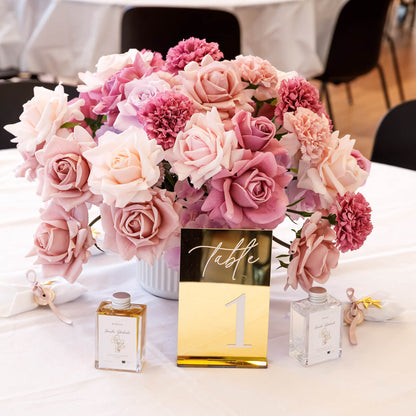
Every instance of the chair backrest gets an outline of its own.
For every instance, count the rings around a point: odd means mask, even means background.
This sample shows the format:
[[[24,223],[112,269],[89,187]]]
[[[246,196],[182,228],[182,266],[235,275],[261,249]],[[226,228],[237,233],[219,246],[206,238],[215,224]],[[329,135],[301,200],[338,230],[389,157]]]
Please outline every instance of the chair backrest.
[[[19,121],[19,117],[23,110],[23,104],[24,104],[33,97],[33,88],[36,86],[42,86],[49,89],[54,89],[57,84],[55,83],[47,83],[34,80],[23,80],[25,81],[14,82],[8,81],[0,82],[0,149],[11,148],[16,147],[16,144],[9,141],[14,137],[2,127],[7,124],[12,124]],[[68,100],[75,98],[78,94],[76,87],[72,86],[64,85],[64,91],[69,95]]]
[[[125,11],[122,21],[121,48],[123,53],[131,48],[146,49],[159,52],[165,57],[168,50],[179,42],[190,37],[204,39],[208,42],[217,42],[226,59],[231,59],[240,54],[240,28],[238,20],[233,14],[226,11],[210,9],[164,7],[133,7]]]
[[[414,170],[416,170],[416,100],[412,100],[400,104],[390,110],[383,118],[377,129],[375,137],[375,141],[371,158],[372,161],[393,165]]]
[[[329,51],[325,70],[323,74],[318,77],[320,79],[335,83],[351,81],[357,77],[365,74],[372,70],[378,63],[383,35],[390,6],[393,0],[349,0],[344,6],[339,14],[333,35]]]

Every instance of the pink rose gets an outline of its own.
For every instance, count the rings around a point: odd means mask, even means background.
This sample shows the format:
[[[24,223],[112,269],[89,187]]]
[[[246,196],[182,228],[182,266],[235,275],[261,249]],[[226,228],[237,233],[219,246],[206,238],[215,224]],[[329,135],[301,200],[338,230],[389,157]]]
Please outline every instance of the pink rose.
[[[238,67],[233,63],[229,61],[214,61],[210,55],[206,55],[199,66],[196,62],[192,62],[185,67],[185,70],[179,73],[178,78],[180,83],[177,87],[179,91],[188,96],[193,101],[196,111],[207,112],[216,107],[222,120],[229,119],[240,109],[250,112],[254,110],[250,104],[253,90],[246,89],[247,83],[242,82]]]
[[[84,156],[91,164],[91,171],[88,183],[93,194],[102,195],[105,203],[110,205],[114,202],[117,207],[123,207],[131,202],[142,202],[150,200],[152,196],[150,189],[159,180],[160,172],[158,165],[164,157],[163,149],[153,140],[149,140],[144,131],[132,126],[125,131],[119,134],[108,131],[100,137],[98,146],[84,152]]]
[[[343,195],[347,192],[355,192],[365,181],[368,175],[366,171],[360,168],[356,159],[351,154],[355,141],[350,139],[348,135],[340,139],[337,147],[330,149],[328,154],[316,167],[312,166],[310,162],[301,160],[299,163],[298,178],[298,187],[311,190],[319,194],[323,208],[329,208],[334,202],[337,194]],[[334,135],[338,135],[335,131]]]
[[[44,277],[50,277],[61,276],[73,283],[81,273],[82,269],[82,264],[87,262],[90,256],[90,252],[88,250],[95,242],[88,224],[88,210],[85,204],[80,205],[67,212],[63,207],[53,201],[41,215],[42,222],[35,233],[34,240],[34,246],[28,256],[38,256],[34,264],[42,264],[43,273]]]
[[[174,202],[175,195],[170,192],[156,188],[151,191],[151,200],[140,203],[131,203],[119,209],[113,205],[101,204],[102,225],[105,234],[104,241],[104,247],[120,254],[124,260],[129,260],[134,256],[152,265],[155,258],[159,258],[165,250],[177,246],[179,242],[179,213],[180,206]]]
[[[170,90],[170,86],[169,83],[163,80],[156,74],[150,74],[152,75],[139,79],[135,79],[125,84],[124,91],[126,99],[118,103],[119,113],[115,121],[114,127],[122,132],[132,125],[138,127],[142,126],[138,119],[138,111],[152,98],[162,91]]]
[[[20,122],[13,124],[7,125],[3,128],[17,137],[11,141],[17,143],[18,151],[33,155],[35,151],[39,149],[39,145],[42,145],[56,135],[63,137],[67,137],[71,132],[67,129],[60,129],[63,124],[74,119],[79,121],[85,119],[79,108],[84,104],[82,99],[68,105],[68,95],[64,93],[64,89],[62,85],[58,85],[54,91],[41,87],[34,87],[34,97],[23,106],[23,112],[20,117]]]
[[[320,212],[315,212],[310,218],[305,221],[301,231],[301,237],[294,240],[291,245],[290,249],[291,259],[287,271],[288,277],[285,289],[290,286],[296,290],[299,284],[306,292],[310,289],[315,281],[321,284],[325,283],[330,277],[330,271],[337,266],[340,253],[336,248],[334,241],[336,237],[335,231],[331,228],[329,222],[321,219],[322,215]]]
[[[39,181],[38,192],[42,197],[43,202],[53,198],[68,211],[76,206],[86,202],[99,203],[101,198],[93,194],[90,190],[88,184],[88,179],[90,172],[90,165],[81,153],[96,146],[96,144],[88,132],[81,127],[76,126],[73,133],[66,139],[55,136],[50,140],[42,150],[36,152],[36,156],[43,167],[39,169],[38,174]]]
[[[351,154],[357,161],[359,167],[368,173],[370,173],[371,167],[371,163],[366,157],[361,154],[361,152],[356,149],[351,150]]]
[[[267,117],[259,117],[253,118],[250,113],[243,111],[239,111],[231,120],[233,124],[237,139],[242,148],[257,151],[263,149],[274,137],[276,133],[276,127]]]
[[[122,54],[114,54],[102,56],[96,65],[97,71],[93,73],[89,71],[78,74],[79,78],[83,81],[85,85],[78,85],[78,92],[88,93],[101,88],[108,79],[114,74],[123,68],[129,65],[132,65],[136,57],[140,52],[136,49],[130,49],[129,51]]]
[[[206,114],[194,113],[186,125],[184,131],[179,132],[174,145],[170,150],[166,152],[167,158],[172,166],[172,171],[177,174],[179,180],[183,180],[188,177],[196,188],[200,188],[205,182],[217,173],[223,168],[230,168],[234,157],[238,154],[234,152],[237,148],[238,144],[234,131],[225,131],[224,126],[215,107]]]
[[[202,211],[210,211],[210,220],[224,219],[231,228],[274,228],[284,220],[288,200],[284,189],[291,180],[291,175],[287,173],[286,168],[278,165],[273,154],[269,152],[265,153],[261,152],[254,153],[246,151],[242,160],[236,162],[231,170],[224,169],[213,178],[211,182],[212,188],[202,207]]]

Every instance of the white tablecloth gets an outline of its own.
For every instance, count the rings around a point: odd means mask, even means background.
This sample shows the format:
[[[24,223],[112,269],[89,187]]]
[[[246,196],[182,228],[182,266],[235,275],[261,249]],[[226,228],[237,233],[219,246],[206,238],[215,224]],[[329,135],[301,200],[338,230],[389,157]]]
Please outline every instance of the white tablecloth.
[[[77,300],[60,306],[62,312],[73,319],[73,326],[64,325],[45,307],[8,318],[0,318],[0,415],[7,415],[161,415],[335,415],[369,414],[378,415],[414,415],[416,399],[416,366],[414,358],[416,342],[416,228],[414,218],[416,172],[373,163],[371,175],[362,191],[372,205],[374,230],[363,247],[358,252],[341,255],[341,262],[326,285],[329,292],[346,302],[345,288],[354,287],[358,296],[383,291],[399,301],[406,311],[395,320],[387,323],[366,322],[357,329],[359,345],[350,346],[344,327],[343,354],[341,359],[304,368],[288,355],[289,301],[306,297],[302,291],[283,290],[285,278],[282,273],[273,273],[271,288],[269,342],[268,350],[269,367],[265,369],[180,368],[176,367],[177,302],[157,298],[143,291],[136,280],[135,262],[121,262],[117,256],[108,254],[94,256],[84,269],[79,281],[88,288],[88,292]],[[94,369],[94,341],[95,311],[101,300],[109,297],[116,290],[130,291],[134,302],[148,304],[146,361],[142,374],[122,373]],[[9,281],[24,282],[24,272],[32,266],[32,260],[24,257],[31,245],[33,232],[37,226],[39,199],[35,194],[35,185],[13,175],[12,168],[21,162],[17,150],[0,150],[0,283]],[[290,226],[277,228],[277,232],[285,234]]]
[[[295,70],[306,77],[322,73],[336,19],[342,5],[348,0],[149,0],[0,0],[0,69],[11,65],[19,66],[21,70],[39,73],[47,73],[62,77],[76,77],[79,71],[92,70],[100,56],[119,52],[121,20],[125,6],[147,5],[220,8],[231,11],[238,17],[242,30],[242,53],[260,56],[268,60],[279,69],[283,71]]]

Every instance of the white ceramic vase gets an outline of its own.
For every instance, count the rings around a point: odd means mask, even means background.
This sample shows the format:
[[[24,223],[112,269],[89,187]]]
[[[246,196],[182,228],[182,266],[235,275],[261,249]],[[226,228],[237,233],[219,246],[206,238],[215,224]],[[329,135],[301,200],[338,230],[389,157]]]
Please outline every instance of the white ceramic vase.
[[[148,292],[156,296],[167,299],[178,300],[179,292],[179,271],[176,271],[169,268],[162,257],[161,259],[155,260],[153,265],[150,265],[143,261],[137,261],[138,277],[142,287]]]

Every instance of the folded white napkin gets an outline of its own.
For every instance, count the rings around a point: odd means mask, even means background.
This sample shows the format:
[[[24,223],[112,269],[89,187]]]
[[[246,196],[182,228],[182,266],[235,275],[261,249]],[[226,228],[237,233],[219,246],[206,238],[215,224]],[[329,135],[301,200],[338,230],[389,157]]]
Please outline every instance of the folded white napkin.
[[[33,294],[33,286],[28,280],[27,284],[19,284],[0,282],[0,317],[7,317],[31,310],[37,308],[39,305],[34,301]],[[53,291],[55,295],[53,302],[56,305],[62,304],[74,300],[87,291],[86,287],[76,282],[71,284],[61,277],[57,277],[50,280],[52,283],[45,286]]]

